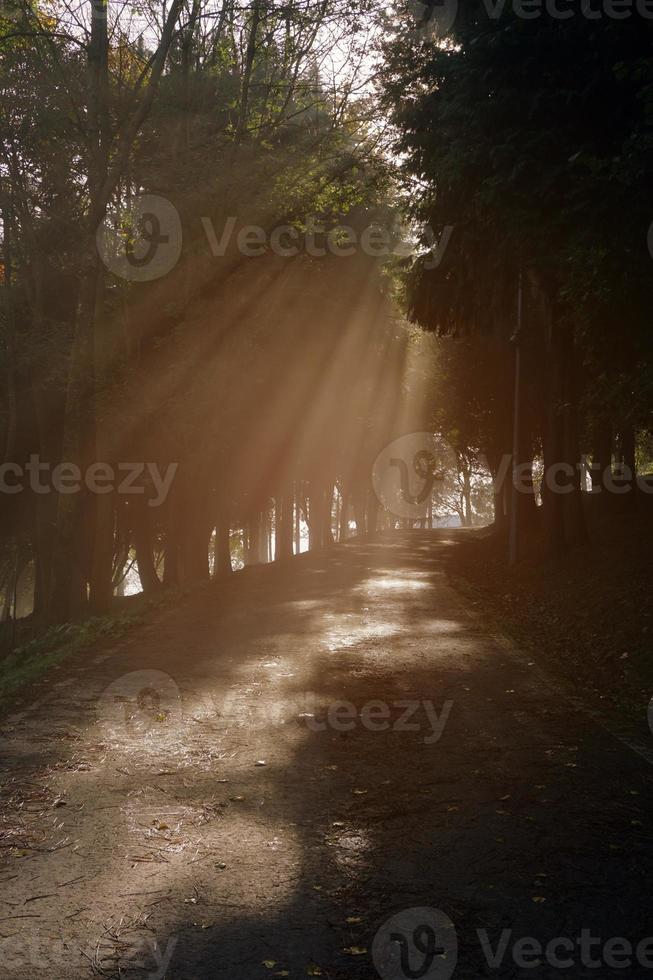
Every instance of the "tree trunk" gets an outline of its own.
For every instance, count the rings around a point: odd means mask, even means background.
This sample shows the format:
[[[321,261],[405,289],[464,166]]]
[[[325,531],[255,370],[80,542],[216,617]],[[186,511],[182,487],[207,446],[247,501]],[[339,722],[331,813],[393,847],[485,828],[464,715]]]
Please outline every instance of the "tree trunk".
[[[300,498],[300,484],[298,480],[293,487],[295,487],[294,498],[294,532],[295,542],[294,540],[295,554],[298,555],[301,553],[301,521]]]
[[[563,398],[563,461],[573,468],[573,476],[570,481],[573,491],[564,497],[565,515],[565,534],[567,546],[572,546],[586,544],[588,537],[583,506],[583,494],[581,485],[583,469],[579,441],[578,409],[580,380],[580,368],[575,347],[573,331],[570,327],[566,327],[563,334],[563,377],[564,381]]]
[[[377,534],[377,527],[379,508],[379,502],[375,492],[371,490],[368,492],[366,530],[366,537],[373,540]]]
[[[542,496],[549,548],[552,554],[559,555],[565,551],[566,543],[564,506],[563,495],[554,488],[555,468],[564,458],[564,433],[562,413],[562,406],[564,402],[563,359],[564,355],[560,328],[556,322],[549,302],[544,297],[545,331],[545,340],[547,360],[546,414],[543,442],[544,469]]]
[[[247,525],[247,540],[246,565],[253,565],[261,562],[261,555],[260,514],[256,513],[250,516]]]
[[[627,426],[620,432],[620,441],[623,458],[623,484],[629,486],[630,492],[624,496],[628,509],[636,509],[638,504],[638,494],[636,466],[636,449],[635,432],[633,426]]]
[[[329,547],[335,544],[333,530],[333,513],[334,487],[334,483],[328,483],[324,490],[323,502],[322,539],[322,547]]]
[[[596,421],[593,428],[592,437],[592,468],[591,475],[593,491],[604,492],[603,482],[605,470],[611,470],[612,464],[612,445],[613,439],[612,426],[609,419],[605,418]]]
[[[364,493],[357,487],[353,494],[353,500],[354,518],[356,526],[356,535],[360,537],[364,537],[367,531],[366,526],[366,513]]]
[[[349,531],[349,490],[343,485],[341,501],[339,536],[339,541],[344,541],[347,539]]]
[[[184,504],[183,534],[180,543],[182,583],[197,583],[207,581],[210,577],[208,550],[212,527],[212,521],[209,515],[209,503],[204,494],[198,493],[190,483],[190,473],[185,473],[186,478],[182,485]]]
[[[92,552],[89,586],[90,607],[95,614],[103,615],[109,612],[113,596],[113,561],[115,537],[115,517],[114,494],[98,495],[89,503],[89,535],[93,535]]]
[[[323,534],[322,533],[323,509],[323,492],[315,481],[311,481],[308,493],[308,501],[307,505],[308,511],[309,541],[309,550],[313,551],[318,550],[322,547]]]
[[[149,509],[144,498],[133,498],[138,501],[133,508],[133,523],[132,534],[136,556],[136,562],[143,592],[147,595],[155,593],[161,589],[161,582],[157,573],[154,557],[154,550]]]
[[[282,561],[293,557],[293,503],[292,482],[288,486],[284,487],[275,500],[275,561]]]
[[[215,530],[215,547],[214,578],[217,579],[230,575],[233,571],[231,558],[230,539],[230,527],[227,519],[221,515]]]
[[[86,122],[88,150],[88,206],[82,248],[87,263],[82,275],[67,389],[63,447],[63,460],[81,465],[83,472],[96,458],[96,393],[94,340],[103,279],[96,243],[96,234],[125,166],[137,135],[151,108],[183,0],[173,0],[166,17],[159,45],[151,61],[147,83],[143,86],[141,98],[126,123],[113,153],[109,154],[108,71],[108,39],[107,6],[105,0],[90,0],[91,35],[87,50]],[[84,525],[90,512],[80,494],[60,495],[57,518],[51,588],[48,605],[48,618],[54,622],[69,619],[77,604],[85,598],[89,569],[83,565],[77,544],[84,533],[94,538],[94,529]],[[99,556],[106,556],[107,527],[100,526]],[[101,505],[99,512],[102,520],[107,518]],[[97,580],[105,581],[104,571]]]

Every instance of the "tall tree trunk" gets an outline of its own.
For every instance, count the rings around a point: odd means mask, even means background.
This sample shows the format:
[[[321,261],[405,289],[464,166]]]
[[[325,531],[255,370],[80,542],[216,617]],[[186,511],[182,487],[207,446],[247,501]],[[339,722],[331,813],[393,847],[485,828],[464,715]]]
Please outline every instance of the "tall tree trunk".
[[[554,485],[557,465],[564,459],[564,429],[562,411],[564,400],[564,351],[560,327],[556,321],[552,307],[547,297],[543,296],[545,343],[547,359],[546,407],[545,428],[543,440],[544,474],[542,489],[542,496],[549,548],[552,554],[559,555],[565,551],[566,543],[564,505],[563,496]]]
[[[300,498],[301,493],[299,481],[296,481],[294,487],[294,539],[295,554],[298,555],[301,553],[301,521]]]
[[[231,574],[233,570],[231,558],[230,539],[230,529],[229,522],[224,514],[220,514],[215,530],[215,547],[214,578],[219,579]]]
[[[309,550],[313,551],[318,550],[322,547],[323,535],[322,529],[323,517],[323,492],[315,480],[311,480],[308,490],[307,511],[307,521],[309,529]]]
[[[78,464],[84,472],[97,457],[95,421],[96,417],[96,364],[94,346],[98,309],[101,303],[104,278],[96,246],[96,232],[105,215],[109,201],[122,175],[136,137],[151,108],[183,0],[172,0],[162,31],[161,40],[151,61],[149,75],[138,103],[124,126],[113,152],[109,153],[108,74],[108,33],[106,0],[90,0],[91,33],[87,51],[86,115],[88,152],[88,208],[82,244],[86,265],[82,275],[67,389],[62,457],[65,461]],[[78,603],[85,599],[89,568],[83,566],[77,545],[82,532],[89,533],[84,521],[90,512],[81,494],[60,495],[57,519],[51,589],[48,606],[48,617],[54,621],[68,619]],[[108,528],[98,525],[101,538],[98,548],[101,556],[106,555]],[[104,506],[100,504],[99,515],[105,521]],[[95,538],[95,528],[90,528],[91,539]],[[102,604],[103,584],[98,599]]]
[[[496,481],[496,477],[493,477],[493,493],[494,515],[494,528],[497,534],[504,534],[507,530],[507,517],[505,507],[505,488],[503,484],[499,485]]]
[[[262,14],[262,0],[254,0],[249,28],[248,39],[243,68],[241,86],[239,114],[236,130],[237,140],[241,141],[246,135],[249,113],[250,90],[256,52],[258,31]]]
[[[356,535],[364,538],[367,532],[365,498],[364,492],[359,487],[355,487],[353,494],[353,500],[354,518],[356,526]]]
[[[182,581],[186,583],[195,583],[207,581],[210,576],[208,551],[213,521],[209,512],[209,502],[205,492],[194,485],[194,479],[189,468],[182,476],[182,492],[184,503],[184,516],[180,546]]]
[[[624,498],[629,509],[636,509],[638,504],[638,495],[636,461],[636,448],[635,431],[632,425],[627,425],[621,430],[620,437],[620,442],[623,456],[624,476],[624,485],[630,486],[630,491]]]
[[[154,547],[151,523],[150,509],[147,505],[145,498],[135,496],[132,511],[132,534],[136,556],[136,562],[143,592],[147,595],[155,593],[161,589],[161,582],[157,573],[154,557]]]
[[[593,489],[597,492],[604,492],[603,482],[606,470],[611,470],[612,462],[612,451],[613,435],[611,421],[607,418],[597,419],[594,424],[592,434],[592,467],[591,476]]]
[[[334,484],[329,482],[324,490],[323,502],[322,539],[322,547],[331,547],[334,543],[333,524]]]
[[[97,495],[93,499],[89,499],[89,536],[92,536],[92,549],[90,566],[89,593],[90,607],[95,614],[106,614],[110,609],[113,596],[113,561],[115,542],[115,502],[113,494]]]
[[[343,483],[340,514],[339,541],[344,541],[347,539],[349,530],[349,503],[350,495],[349,490]]]
[[[290,482],[281,491],[275,500],[275,561],[285,560],[293,556],[293,501],[292,482]]]
[[[379,509],[379,501],[374,490],[368,490],[366,528],[366,537],[373,540],[377,535],[377,528]]]
[[[91,34],[87,52],[87,120],[89,152],[88,175],[89,212],[83,245],[86,262],[79,297],[66,398],[63,451],[63,460],[79,464],[84,471],[96,457],[96,432],[94,327],[104,280],[95,241],[97,227],[104,214],[106,201],[102,202],[102,188],[106,179],[107,159],[108,26],[106,4],[101,0],[90,0]],[[83,493],[60,496],[57,517],[55,559],[53,566],[50,618],[67,620],[74,610],[76,599],[72,594],[89,572],[81,570],[76,546],[84,520],[95,508],[89,510]],[[97,595],[94,587],[94,605],[103,606],[103,589]],[[107,529],[103,527],[104,539],[98,549],[103,557],[106,550]],[[105,507],[100,506],[100,515],[106,518]]]
[[[260,550],[260,515],[258,512],[250,515],[247,522],[247,547],[245,561],[246,566],[257,564],[261,561]]]
[[[564,497],[566,545],[570,546],[586,544],[588,538],[583,505],[582,479],[583,469],[580,449],[578,412],[580,381],[580,367],[574,341],[573,329],[566,326],[563,336],[563,375],[564,379],[563,420],[563,460],[574,470],[571,479],[572,492]]]

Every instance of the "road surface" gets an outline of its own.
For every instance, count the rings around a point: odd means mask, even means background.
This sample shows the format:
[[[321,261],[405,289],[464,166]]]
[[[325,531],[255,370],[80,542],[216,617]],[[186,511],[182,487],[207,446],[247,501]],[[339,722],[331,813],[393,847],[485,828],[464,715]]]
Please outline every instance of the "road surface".
[[[3,978],[166,977],[177,980],[324,976],[333,980],[425,978],[653,976],[653,920],[650,900],[652,767],[546,681],[534,662],[496,641],[468,603],[449,586],[443,566],[445,550],[456,546],[457,532],[397,532],[373,544],[349,543],[321,556],[303,556],[285,566],[254,567],[188,597],[111,648],[100,647],[59,666],[2,723],[2,781],[0,959]]]

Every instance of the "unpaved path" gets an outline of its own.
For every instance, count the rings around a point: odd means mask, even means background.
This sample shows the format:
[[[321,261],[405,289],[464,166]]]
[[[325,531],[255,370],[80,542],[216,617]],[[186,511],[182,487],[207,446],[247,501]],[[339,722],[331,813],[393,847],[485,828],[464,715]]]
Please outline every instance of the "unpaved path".
[[[520,937],[578,939],[584,928],[603,940],[623,936],[635,944],[653,933],[650,899],[652,768],[543,681],[536,668],[495,644],[447,583],[442,567],[442,549],[455,546],[456,534],[413,532],[296,560],[286,567],[249,568],[225,585],[200,592],[108,652],[87,655],[60,666],[2,726],[3,819],[0,924],[0,976],[9,978],[117,976],[257,980],[269,977],[375,978],[371,944],[378,928],[395,913],[414,907],[440,908],[455,924],[459,946],[456,978],[653,976],[643,964],[629,969],[585,966],[575,951],[573,968],[515,966],[511,944]],[[481,950],[478,929],[495,945],[503,929],[513,930],[503,964],[490,967]],[[426,978],[448,976],[444,959]],[[411,705],[418,705],[406,728],[402,720]],[[330,708],[343,699],[356,707]]]

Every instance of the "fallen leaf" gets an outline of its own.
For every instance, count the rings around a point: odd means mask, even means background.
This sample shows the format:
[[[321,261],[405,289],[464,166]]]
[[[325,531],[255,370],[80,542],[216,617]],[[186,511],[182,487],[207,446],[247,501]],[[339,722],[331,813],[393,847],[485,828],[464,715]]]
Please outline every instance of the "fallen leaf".
[[[310,976],[322,976],[323,972],[321,968],[314,964],[309,964],[307,968],[307,974]]]
[[[357,924],[361,922],[363,919],[359,916],[350,916],[346,918],[346,923],[351,925],[352,924]]]
[[[546,898],[541,896],[533,896],[532,898],[532,902],[540,904],[546,902]]]
[[[273,960],[264,960],[263,962],[262,960],[262,965],[268,969],[270,969],[274,968],[277,964],[277,962]]]
[[[365,955],[368,951],[365,947],[352,946],[352,947],[343,948],[343,952],[353,956]]]

